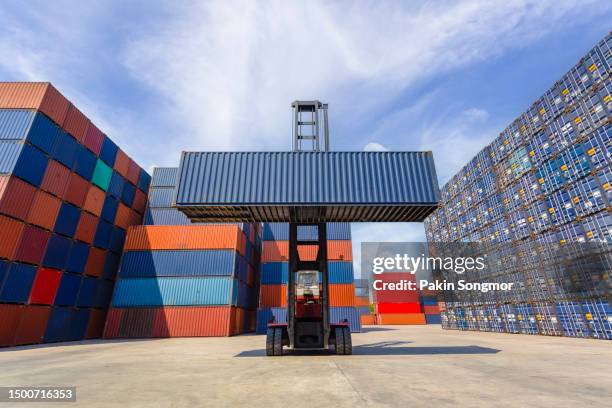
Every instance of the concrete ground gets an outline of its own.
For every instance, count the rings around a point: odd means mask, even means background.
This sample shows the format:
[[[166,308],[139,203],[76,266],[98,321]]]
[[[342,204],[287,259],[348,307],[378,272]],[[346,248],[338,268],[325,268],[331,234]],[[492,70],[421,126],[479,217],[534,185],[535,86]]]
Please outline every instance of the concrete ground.
[[[594,340],[441,330],[438,326],[379,326],[366,328],[364,333],[354,334],[354,356],[310,355],[264,357],[264,336],[246,335],[229,338],[192,338],[116,341],[91,341],[4,349],[0,349],[0,386],[49,385],[77,386],[77,403],[64,403],[69,407],[200,407],[204,406],[293,407],[311,406],[328,407],[378,406],[433,407],[449,406],[490,407],[524,407],[612,406],[612,342]],[[47,405],[22,403],[18,407]],[[0,408],[11,404],[0,403]]]

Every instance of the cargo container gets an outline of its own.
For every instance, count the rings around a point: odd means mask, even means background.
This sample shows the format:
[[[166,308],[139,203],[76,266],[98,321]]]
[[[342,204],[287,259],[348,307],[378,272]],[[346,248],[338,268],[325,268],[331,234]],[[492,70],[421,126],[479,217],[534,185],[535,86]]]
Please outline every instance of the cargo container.
[[[123,209],[120,225],[105,191],[108,172],[103,161],[99,164],[99,154],[104,143],[113,143],[81,111],[67,100],[49,83],[0,83],[0,227],[3,236],[0,242],[0,274],[4,283],[0,285],[0,306],[7,303],[23,305],[18,309],[1,307],[0,321],[19,314],[17,326],[11,328],[10,340],[2,345],[33,344],[42,342],[76,340],[101,336],[104,309],[108,307],[118,263],[106,262],[110,249],[118,259],[125,235],[121,232],[130,225],[139,223],[144,207]],[[125,206],[134,195],[147,193],[149,176],[129,158],[132,168],[132,179],[137,172],[138,178],[135,183],[125,176],[124,193],[120,198]],[[95,315],[97,320],[90,325],[90,316]],[[103,214],[106,221],[98,220]],[[83,278],[82,273],[93,275]]]
[[[609,338],[605,325],[607,315],[593,315],[604,309],[592,306],[606,304],[608,294],[601,290],[600,282],[609,269],[606,261],[609,251],[603,244],[595,251],[593,244],[612,242],[612,217],[610,213],[612,172],[610,161],[612,153],[612,115],[610,109],[612,82],[607,57],[612,34],[608,34],[524,113],[516,119],[454,176],[441,190],[441,206],[425,220],[427,240],[431,242],[479,242],[484,251],[499,248],[508,252],[492,270],[472,279],[479,281],[513,282],[516,288],[509,292],[470,293],[444,292],[445,308],[441,321],[444,328],[605,339]],[[604,253],[602,257],[593,256],[599,252]],[[477,172],[475,163],[482,163]]]

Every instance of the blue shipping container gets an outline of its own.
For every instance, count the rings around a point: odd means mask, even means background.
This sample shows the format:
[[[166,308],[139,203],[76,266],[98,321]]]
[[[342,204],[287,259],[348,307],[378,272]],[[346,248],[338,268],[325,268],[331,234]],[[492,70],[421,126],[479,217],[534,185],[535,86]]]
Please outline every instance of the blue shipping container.
[[[0,174],[8,174],[12,173],[19,158],[19,156],[24,145],[21,141],[5,140],[0,140]]]
[[[152,187],[149,193],[149,202],[148,204],[150,208],[160,208],[158,207],[167,208],[172,207],[173,199],[174,201],[175,187]]]
[[[112,301],[113,307],[158,306],[205,305],[227,305],[238,296],[234,290],[234,279],[226,278],[142,278],[138,279],[121,279],[117,282]]]
[[[120,278],[142,277],[221,276],[233,276],[239,268],[247,269],[243,259],[236,251],[230,250],[165,250],[163,251],[129,251],[124,253],[119,274]]]
[[[73,309],[65,307],[54,307],[51,313],[44,336],[44,342],[53,342],[70,341],[70,326],[73,313]]]
[[[361,324],[359,311],[354,307],[330,307],[330,323],[338,323],[347,318],[350,328],[351,332],[361,332]]]
[[[183,213],[173,208],[147,208],[144,219],[144,225],[188,225],[192,223],[187,216]]]
[[[151,187],[175,187],[177,183],[178,171],[178,167],[170,168],[156,167],[153,171],[153,175],[151,183]]]
[[[35,266],[18,263],[11,263],[6,278],[4,278],[4,283],[1,287],[0,297],[0,301],[10,303],[27,303],[36,273],[37,268]]]
[[[76,275],[68,273],[63,273],[61,279],[55,299],[54,304],[58,306],[74,306],[76,302],[82,278],[80,275]]]
[[[48,160],[44,153],[32,146],[25,144],[23,148],[13,170],[13,173],[22,179],[27,181],[31,184],[38,187],[42,182],[48,162]]]
[[[66,267],[72,244],[71,240],[56,234],[52,234],[49,240],[42,264],[47,267],[54,268],[60,270],[64,270]]]
[[[265,309],[259,309],[257,312],[257,318],[256,333],[261,334],[265,334],[267,330],[267,325],[273,316],[276,323],[287,323],[287,308],[267,308]]]
[[[206,219],[257,221],[291,221],[289,207],[315,206],[326,210],[321,219],[331,221],[422,221],[436,206],[439,199],[438,185],[431,152],[183,152],[181,162],[177,192],[177,206],[190,217]],[[307,216],[311,221],[313,213],[308,212]]]
[[[113,167],[115,163],[116,156],[118,151],[118,147],[109,137],[105,137],[103,142],[99,156],[101,160],[111,167]]]
[[[64,202],[61,207],[58,215],[54,229],[54,232],[70,237],[73,237],[76,231],[78,224],[80,216],[80,212],[78,208],[68,203]]]

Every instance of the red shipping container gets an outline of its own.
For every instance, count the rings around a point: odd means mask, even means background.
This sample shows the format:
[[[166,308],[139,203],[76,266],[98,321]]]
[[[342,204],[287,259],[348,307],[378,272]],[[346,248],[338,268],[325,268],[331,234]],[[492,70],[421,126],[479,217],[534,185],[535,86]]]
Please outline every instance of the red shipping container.
[[[232,307],[162,307],[164,308],[151,309],[156,311],[153,324],[152,337],[221,337],[230,336],[232,329]]]
[[[0,215],[0,229],[1,233],[0,244],[0,258],[14,259],[15,253],[25,226],[24,224],[16,220]]]
[[[0,304],[0,326],[0,347],[13,346],[15,343],[15,338],[16,332],[23,314],[24,305],[16,305]]]
[[[50,306],[25,306],[23,310],[23,314],[16,332],[15,343],[16,345],[37,344],[42,342],[43,338],[52,309]]]
[[[128,173],[126,178],[133,184],[137,186],[140,175],[141,170],[137,163],[136,164],[133,160],[129,159]]]
[[[117,338],[119,331],[119,326],[121,321],[121,317],[123,309],[110,308],[107,314],[104,331],[103,338]]]
[[[70,177],[70,170],[58,162],[50,159],[40,188],[62,199],[67,188]]]
[[[436,305],[425,305],[423,308],[424,313],[428,315],[436,315],[440,314],[440,308]]]
[[[10,177],[0,197],[0,213],[6,214],[25,221],[28,216],[37,188],[15,177]]]
[[[90,317],[85,335],[85,339],[91,339],[98,338],[102,337],[104,329],[107,314],[106,310],[100,309],[90,309]]]
[[[49,268],[39,268],[36,275],[30,295],[29,304],[38,304],[51,305],[53,304],[62,275],[61,271]]]
[[[142,215],[138,213],[134,210],[131,210],[130,215],[129,225],[132,226],[142,225]]]
[[[61,200],[41,190],[37,190],[27,221],[32,224],[37,225],[48,230],[52,230],[57,218],[61,205]]]
[[[26,226],[23,233],[15,255],[15,259],[26,263],[37,264],[41,264],[51,233],[49,232],[34,226]]]
[[[98,277],[101,277],[104,271],[104,266],[106,258],[106,252],[103,250],[95,247],[91,247],[89,253],[84,273],[87,275]]]
[[[422,313],[421,307],[419,303],[377,303],[376,308],[378,313],[386,314],[401,313]]]
[[[123,204],[124,203],[119,203],[117,213],[115,219],[115,224],[125,230],[127,230],[130,225],[131,209]]]
[[[415,275],[408,273],[401,273],[387,272],[382,274],[374,276],[373,289],[374,300],[378,303],[419,303],[419,292],[416,288],[416,280]],[[384,284],[395,284],[393,285],[405,284],[406,287],[400,290],[385,288]],[[415,290],[409,290],[407,286],[407,282],[413,282]],[[380,287],[380,290],[375,289]]]
[[[62,128],[80,142],[82,142],[86,134],[88,127],[90,121],[81,111],[72,104],[70,104],[66,117],[62,124]]]
[[[98,218],[86,212],[81,212],[79,223],[76,230],[75,234],[75,238],[88,244],[92,244],[93,242],[98,224]]]
[[[69,108],[69,101],[65,98],[48,82],[0,82],[0,109],[36,109],[41,111],[54,121],[58,125],[63,123]]]
[[[104,138],[104,134],[91,122],[89,122],[87,130],[85,136],[83,140],[83,145],[91,151],[97,156],[99,155]]]
[[[80,208],[82,208],[90,186],[89,182],[75,173],[72,173],[69,179],[68,188],[64,195],[64,199],[69,202]]]
[[[132,204],[132,208],[136,211],[141,214],[145,214],[144,213],[146,207],[147,197],[140,189],[136,189],[134,200]]]
[[[114,168],[119,174],[125,178],[127,178],[130,162],[130,158],[120,149],[118,149],[115,161]]]

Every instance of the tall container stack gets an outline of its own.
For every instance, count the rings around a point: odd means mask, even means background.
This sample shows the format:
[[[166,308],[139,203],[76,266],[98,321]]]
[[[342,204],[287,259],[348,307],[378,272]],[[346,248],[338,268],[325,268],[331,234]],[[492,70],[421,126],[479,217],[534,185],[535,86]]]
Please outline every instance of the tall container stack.
[[[130,228],[116,286],[107,320],[104,336],[108,338],[133,338],[211,336],[229,336],[254,330],[257,301],[257,264],[259,260],[257,244],[258,228],[252,224],[193,224],[172,206],[178,168],[155,168],[145,220],[146,225]]]
[[[419,297],[419,290],[405,290],[401,291],[393,290],[374,290],[375,311],[377,323],[383,325],[419,325],[426,324],[426,319]],[[394,283],[398,284],[404,281],[416,282],[415,275],[410,273],[391,272],[379,275],[376,277],[385,283]]]
[[[0,83],[0,254],[0,346],[5,346],[76,340],[101,336],[127,229],[130,225],[139,224],[144,212],[150,177],[78,109],[48,83]]]
[[[569,270],[562,257],[545,258],[544,247],[558,246],[567,250],[578,249],[576,243],[612,243],[612,169],[611,165],[612,143],[612,35],[608,34],[573,67],[443,187],[441,207],[426,220],[426,233],[429,242],[480,242],[482,246],[498,248],[500,263],[492,268],[491,275],[479,277],[479,281],[515,282],[515,289],[506,293],[500,292],[466,295],[459,293],[445,293],[445,310],[441,315],[444,328],[612,339],[612,310],[610,306],[610,279],[607,246],[601,246],[602,256],[596,263],[589,263],[578,253]]]
[[[370,296],[369,283],[368,279],[359,278],[354,280],[355,290],[356,297],[355,298],[356,305],[360,315],[360,320],[362,325],[372,325],[376,324],[376,318],[374,312],[373,306],[370,300]]]
[[[274,316],[276,322],[286,322],[288,270],[289,223],[265,223],[263,227],[263,240],[261,256],[261,274],[259,304],[257,319],[257,333],[265,333],[268,321]],[[332,323],[347,319],[353,332],[361,331],[359,312],[356,306],[354,279],[352,260],[352,249],[350,227],[350,223],[327,223],[330,317]],[[311,240],[315,238],[316,228],[308,228],[300,227],[298,231],[298,240]],[[307,247],[299,247],[300,258],[304,260],[315,260],[316,253],[308,253]]]

